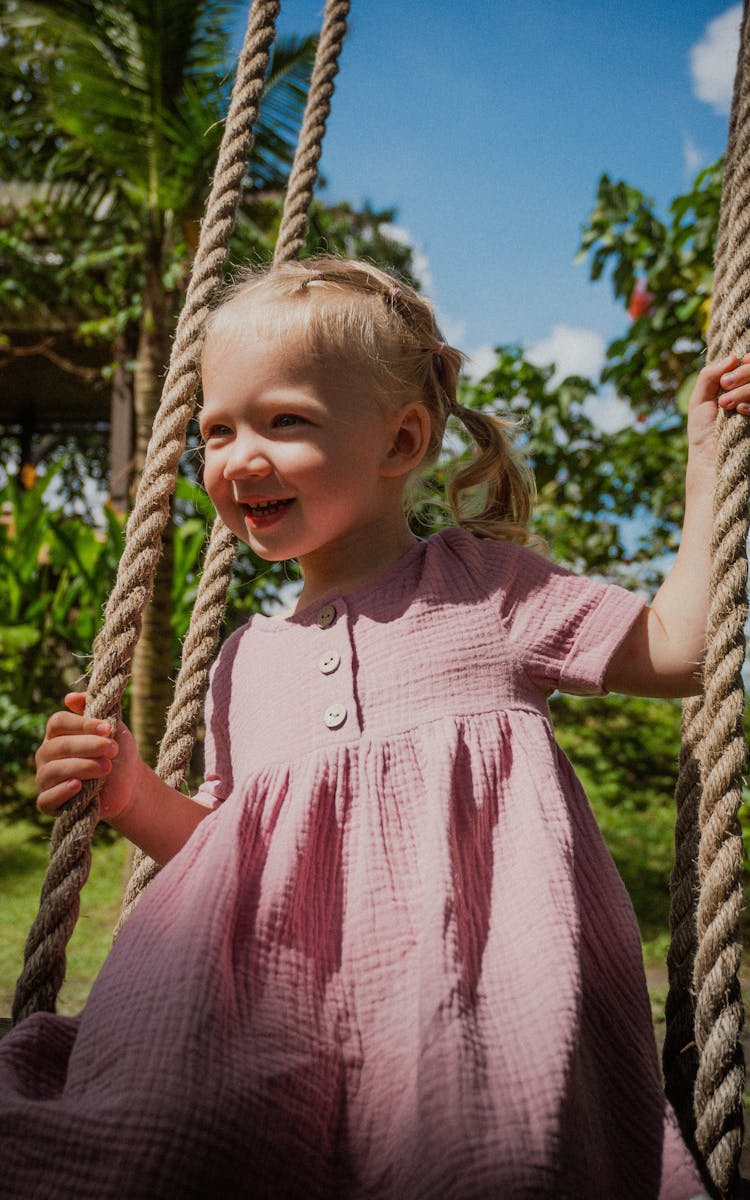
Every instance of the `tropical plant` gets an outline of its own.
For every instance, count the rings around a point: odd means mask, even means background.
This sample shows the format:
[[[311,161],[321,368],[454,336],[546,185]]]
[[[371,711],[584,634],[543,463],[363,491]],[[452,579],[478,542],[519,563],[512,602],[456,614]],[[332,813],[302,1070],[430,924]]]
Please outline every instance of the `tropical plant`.
[[[14,798],[18,775],[30,768],[30,757],[40,740],[52,698],[59,700],[67,688],[80,686],[101,609],[113,578],[122,538],[122,520],[108,510],[105,531],[94,530],[80,519],[52,509],[44,501],[44,493],[55,486],[54,474],[25,489],[11,477],[0,492],[0,671],[0,799]]]
[[[230,0],[178,0],[168,5],[129,0],[115,5],[108,0],[4,0],[2,7],[4,38],[0,51],[3,90],[10,102],[0,137],[0,168],[5,178],[52,186],[49,198],[57,214],[100,227],[99,250],[109,244],[111,256],[99,255],[93,279],[103,273],[108,288],[114,283],[116,302],[99,315],[106,327],[95,328],[97,317],[83,311],[91,335],[127,331],[133,347],[136,467],[142,464],[158,402],[171,332],[216,153],[227,102],[230,75],[229,18],[238,6]],[[275,50],[246,184],[246,195],[283,187],[304,102],[314,43],[308,38],[282,40]],[[169,680],[159,668],[170,633],[172,549],[168,530],[152,603],[144,617],[142,637],[134,660],[132,722],[143,754],[153,757],[169,694]],[[90,303],[93,283],[83,295]]]
[[[105,505],[98,526],[63,510],[55,493],[59,474],[52,472],[25,489],[11,477],[0,490],[0,782],[0,802],[13,803],[18,776],[31,770],[31,756],[42,737],[46,716],[60,704],[64,691],[84,688],[91,645],[98,630],[104,605],[113,583],[123,541],[123,517]],[[170,636],[163,649],[164,671],[173,675],[179,662],[180,646],[189,624],[208,527],[214,515],[210,501],[199,486],[181,477],[177,484]],[[260,607],[272,603],[285,579],[283,565],[261,562],[247,550],[240,555],[228,602],[227,627],[234,628]]]
[[[689,191],[673,199],[666,220],[657,215],[653,202],[634,186],[602,175],[597,186],[597,201],[583,228],[578,261],[588,261],[592,280],[599,280],[609,272],[615,297],[628,309],[631,323],[626,333],[609,344],[602,380],[612,382],[620,395],[628,399],[637,414],[649,419],[655,410],[673,415],[676,406],[685,408],[692,378],[702,365],[710,310],[713,276],[713,258],[721,196],[723,159],[700,171]]]
[[[521,424],[520,442],[535,471],[539,494],[536,527],[557,558],[583,569],[652,588],[660,582],[664,556],[676,550],[683,516],[683,484],[686,453],[685,410],[695,375],[704,360],[706,330],[710,311],[713,245],[719,216],[722,162],[701,171],[688,192],[673,199],[666,221],[657,215],[652,202],[632,185],[602,176],[597,187],[597,203],[584,225],[579,261],[588,261],[593,281],[610,273],[614,294],[627,310],[630,322],[625,332],[610,343],[600,382],[613,384],[632,409],[633,421],[614,434],[601,431],[595,420],[598,383],[577,376],[560,380],[554,366],[531,365],[520,346],[499,346],[493,369],[478,383],[466,382],[462,399],[466,405],[513,414]]]

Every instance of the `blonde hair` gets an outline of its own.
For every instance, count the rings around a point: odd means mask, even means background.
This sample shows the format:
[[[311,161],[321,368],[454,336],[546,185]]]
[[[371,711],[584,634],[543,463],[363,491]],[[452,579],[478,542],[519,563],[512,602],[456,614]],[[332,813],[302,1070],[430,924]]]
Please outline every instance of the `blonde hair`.
[[[430,420],[430,440],[421,467],[434,466],[441,452],[448,418],[453,415],[463,423],[477,448],[469,464],[456,469],[445,490],[455,522],[480,537],[526,543],[531,539],[527,527],[536,494],[533,475],[512,444],[517,422],[465,407],[457,402],[458,378],[464,358],[460,351],[446,344],[437,325],[433,305],[410,286],[368,262],[323,256],[244,271],[228,288],[206,322],[205,337],[236,323],[247,303],[262,303],[263,329],[275,328],[281,338],[295,328],[313,355],[355,358],[368,370],[385,405],[417,400],[424,405]]]

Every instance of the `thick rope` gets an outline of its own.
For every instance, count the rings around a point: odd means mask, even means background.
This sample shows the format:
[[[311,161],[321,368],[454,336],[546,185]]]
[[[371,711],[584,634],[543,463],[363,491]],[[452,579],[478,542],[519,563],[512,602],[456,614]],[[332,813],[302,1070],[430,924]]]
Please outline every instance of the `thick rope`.
[[[280,5],[278,0],[253,0],[216,169],[186,299],[177,327],[170,365],[133,511],[128,524],[125,548],[105,614],[104,625],[95,643],[93,667],[87,695],[87,714],[114,722],[118,717],[122,694],[129,678],[131,658],[140,632],[141,616],[151,594],[155,569],[161,550],[161,535],[169,516],[169,506],[188,425],[194,409],[197,371],[193,346],[202,329],[209,304],[219,285],[250,150]],[[91,837],[98,819],[101,781],[92,781],[63,809],[53,827],[50,865],[43,884],[39,912],[27,940],[23,970],[17,985],[13,1014],[15,1022],[37,1010],[53,1011],[65,971],[65,950],[78,916],[80,890],[89,874]]]
[[[722,183],[722,193],[714,256],[714,271],[712,287],[711,312],[708,334],[708,352],[711,359],[719,356],[722,352],[724,314],[726,291],[726,276],[729,263],[729,237],[737,156],[736,147],[739,115],[745,70],[744,48],[747,35],[748,5],[744,4],[740,37],[740,48],[735,72]]]
[[[285,199],[281,223],[274,254],[274,263],[284,262],[297,257],[302,248],[322,151],[322,144],[330,111],[330,105],[350,7],[349,0],[327,0],[303,122]]]
[[[704,708],[701,698],[685,700],[683,707],[681,756],[676,791],[675,858],[671,876],[670,945],[667,958],[669,989],[665,1006],[666,1031],[663,1052],[665,1091],[673,1106],[686,1141],[693,1146],[695,1123],[693,1105],[693,1095],[698,1056],[695,1040],[695,1008],[692,984],[697,941],[696,902],[698,891],[697,863],[699,840],[698,818],[701,790],[699,752],[704,720]]]
[[[734,1194],[743,1137],[742,1101],[745,1075],[741,1038],[744,1017],[739,976],[741,963],[742,839],[739,818],[746,753],[743,726],[744,690],[741,672],[745,654],[744,628],[747,617],[747,543],[750,507],[750,432],[745,419],[720,415],[718,423],[718,471],[713,543],[713,578],[705,669],[705,731],[701,746],[702,795],[699,814],[701,836],[698,863],[700,890],[697,917],[699,943],[695,957],[694,986],[696,999],[695,1038],[700,1056],[695,1086],[696,1147],[720,1196],[728,1197]],[[750,260],[744,282],[750,287]],[[729,291],[726,306],[731,307],[734,297]]]
[[[165,735],[161,743],[156,770],[158,775],[172,787],[180,789],[185,782],[196,737],[196,727],[202,713],[208,686],[210,668],[218,648],[228,589],[232,577],[236,546],[234,536],[218,517],[213,526],[189,628],[183,646],[182,661],[167,719]],[[143,890],[159,871],[157,864],[140,850],[134,852],[131,875],[123,898],[121,913],[115,932],[116,938]]]
[[[743,1130],[744,1061],[740,1039],[744,1017],[739,983],[742,846],[738,815],[745,762],[743,723],[744,691],[741,673],[745,650],[744,627],[747,615],[747,543],[750,509],[750,432],[746,420],[720,413],[717,423],[717,476],[712,543],[712,574],[705,668],[705,697],[685,705],[684,727],[687,736],[677,796],[689,813],[677,817],[682,828],[696,807],[700,832],[697,867],[700,891],[693,944],[686,949],[680,941],[673,957],[681,963],[671,985],[684,984],[684,963],[693,954],[694,1024],[698,1058],[694,1081],[691,1060],[682,1066],[686,1096],[670,1094],[684,1123],[687,1100],[693,1092],[695,1145],[717,1194],[724,1199],[735,1194]],[[731,117],[717,245],[709,352],[712,359],[731,352],[745,353],[750,332],[750,251],[746,237],[750,231],[750,27],[746,1]],[[680,909],[684,892],[692,886],[696,837],[689,832],[682,857],[684,873],[673,890]],[[668,1087],[680,1082],[673,1056],[688,1035],[682,1025],[670,1035],[670,1054],[665,1050],[665,1071]],[[683,1012],[693,1002],[688,995],[680,1008],[676,992],[670,995],[670,1010]],[[699,756],[702,795],[698,794],[695,777],[696,748]]]
[[[705,697],[688,698],[683,705],[681,754],[676,791],[675,858],[671,876],[670,947],[667,958],[669,989],[665,1007],[666,1031],[663,1052],[665,1091],[674,1108],[686,1140],[693,1146],[695,1133],[694,1088],[699,1056],[695,1039],[695,996],[693,988],[693,974],[698,941],[696,910],[699,891],[698,856],[700,839],[699,812],[701,792],[700,745],[706,725]],[[729,238],[735,170],[737,128],[744,70],[741,51],[737,62],[730,115],[719,218],[714,256],[715,261],[708,343],[709,360],[721,357],[727,271],[729,263]],[[747,10],[745,6],[740,46],[744,45]]]
[[[157,773],[173,786],[180,787],[184,783],[208,684],[208,668],[217,648],[226,593],[231,582],[233,557],[228,552],[228,532],[217,533],[217,526],[224,529],[218,519],[207,550],[204,572],[212,581],[204,596],[201,583],[191,623],[206,627],[213,621],[210,646],[188,635],[183,650],[182,662],[157,766]],[[322,148],[346,25],[350,0],[329,0],[326,7],[301,128],[285,198],[279,232],[274,254],[274,263],[296,257],[303,244]],[[133,866],[115,936],[121,928],[144,889],[159,870],[153,860],[137,849],[133,858]],[[200,686],[193,682],[195,675],[201,679]]]

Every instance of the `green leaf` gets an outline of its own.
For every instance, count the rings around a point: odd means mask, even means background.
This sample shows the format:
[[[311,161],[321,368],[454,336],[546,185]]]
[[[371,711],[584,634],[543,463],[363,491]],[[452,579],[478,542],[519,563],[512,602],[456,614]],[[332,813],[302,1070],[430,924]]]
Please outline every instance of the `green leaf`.
[[[698,378],[698,372],[694,372],[683,381],[677,393],[675,401],[675,405],[678,411],[684,415],[687,414],[690,400]]]

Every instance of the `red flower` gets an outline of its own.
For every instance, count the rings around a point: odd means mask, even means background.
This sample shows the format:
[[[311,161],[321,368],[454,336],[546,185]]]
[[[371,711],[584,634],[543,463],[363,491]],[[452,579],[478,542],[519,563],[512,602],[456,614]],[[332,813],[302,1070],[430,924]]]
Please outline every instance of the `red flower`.
[[[644,280],[639,280],[636,283],[631,294],[627,311],[631,319],[634,320],[646,315],[650,310],[653,300],[653,296],[649,291]]]

